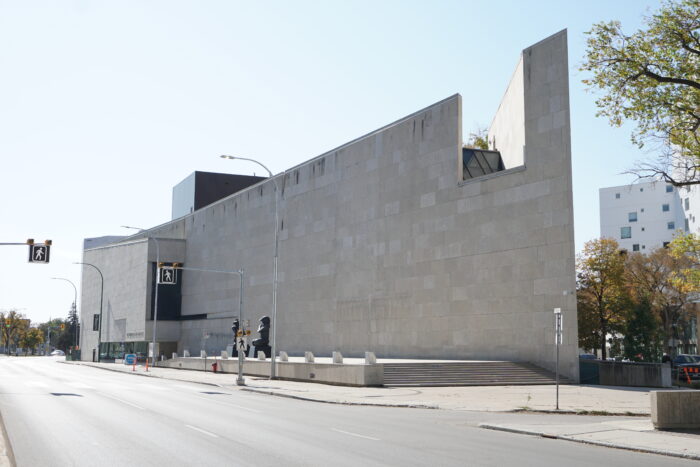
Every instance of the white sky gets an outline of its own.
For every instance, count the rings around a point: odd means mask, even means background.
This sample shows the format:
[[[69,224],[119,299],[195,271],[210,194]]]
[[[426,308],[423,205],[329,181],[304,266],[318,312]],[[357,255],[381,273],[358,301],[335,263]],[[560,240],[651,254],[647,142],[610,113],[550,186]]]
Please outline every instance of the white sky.
[[[0,1],[0,242],[53,239],[50,265],[27,264],[27,247],[0,246],[0,309],[18,308],[34,321],[67,316],[74,294],[69,284],[50,277],[69,278],[80,288],[80,265],[83,237],[131,234],[120,225],[150,227],[170,220],[171,188],[194,170],[262,175],[260,169],[246,163],[220,160],[218,154],[228,153],[258,158],[276,173],[315,156],[457,92],[463,95],[464,134],[490,123],[522,49],[562,29],[569,29],[569,48],[576,247],[599,235],[597,188],[631,182],[630,177],[618,175],[644,154],[629,143],[630,128],[614,129],[596,115],[592,96],[584,91],[577,65],[582,62],[586,32],[594,22],[619,18],[628,32],[640,26],[641,15],[658,2],[640,0],[571,2],[549,1],[276,1],[254,2],[220,1]]]

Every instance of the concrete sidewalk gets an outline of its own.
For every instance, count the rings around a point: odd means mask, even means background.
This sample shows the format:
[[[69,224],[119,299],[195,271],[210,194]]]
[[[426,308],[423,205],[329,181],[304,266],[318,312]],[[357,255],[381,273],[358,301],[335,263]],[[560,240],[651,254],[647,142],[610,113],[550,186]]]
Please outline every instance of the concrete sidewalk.
[[[656,388],[641,388],[568,385],[560,386],[559,411],[555,411],[555,386],[514,386],[383,388],[349,387],[251,377],[246,377],[246,387],[235,386],[236,375],[165,368],[150,368],[147,373],[141,365],[132,373],[132,367],[120,364],[81,362],[66,362],[71,364],[84,365],[143,376],[163,378],[218,386],[231,390],[242,390],[319,402],[358,405],[428,408],[454,410],[497,412],[537,411],[566,414],[637,415],[638,419],[613,421],[589,422],[558,424],[519,424],[515,423],[481,424],[483,428],[540,436],[612,447],[700,460],[700,432],[662,432],[654,430],[650,418],[650,392]]]

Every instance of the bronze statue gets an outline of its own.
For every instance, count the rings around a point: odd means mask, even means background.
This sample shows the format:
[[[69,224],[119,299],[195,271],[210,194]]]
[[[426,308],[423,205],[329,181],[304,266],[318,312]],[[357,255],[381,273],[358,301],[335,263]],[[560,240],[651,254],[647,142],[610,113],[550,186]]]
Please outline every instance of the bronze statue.
[[[260,320],[260,324],[257,331],[259,333],[260,337],[252,342],[253,346],[255,347],[253,357],[257,357],[258,350],[259,351],[265,352],[265,356],[269,358],[271,355],[271,348],[269,344],[270,322],[270,318],[267,316],[263,316]]]

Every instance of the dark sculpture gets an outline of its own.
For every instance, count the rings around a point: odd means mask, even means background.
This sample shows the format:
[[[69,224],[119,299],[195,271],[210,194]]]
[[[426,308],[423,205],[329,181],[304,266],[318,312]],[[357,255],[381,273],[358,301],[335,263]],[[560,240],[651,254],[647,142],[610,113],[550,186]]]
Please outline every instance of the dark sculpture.
[[[260,324],[257,331],[259,333],[260,337],[252,342],[254,349],[253,357],[257,357],[258,352],[261,351],[265,353],[265,356],[269,358],[271,355],[271,348],[269,344],[270,322],[270,318],[267,316],[263,316],[260,320]]]
[[[231,327],[234,337],[234,344],[231,357],[238,357],[238,331],[241,329],[239,319],[235,318],[233,322],[232,329]],[[243,354],[247,357],[249,353],[249,346],[244,343],[245,348]]]

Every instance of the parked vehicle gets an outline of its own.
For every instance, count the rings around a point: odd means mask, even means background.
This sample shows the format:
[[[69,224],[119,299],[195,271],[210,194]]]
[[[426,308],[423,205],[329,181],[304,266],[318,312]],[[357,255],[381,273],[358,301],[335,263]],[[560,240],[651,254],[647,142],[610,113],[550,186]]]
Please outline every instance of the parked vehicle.
[[[49,354],[52,356],[65,356],[65,352],[61,350],[56,349]]]
[[[679,354],[672,361],[673,374],[674,378],[689,378],[692,380],[700,379],[700,360],[697,359],[695,355]]]

